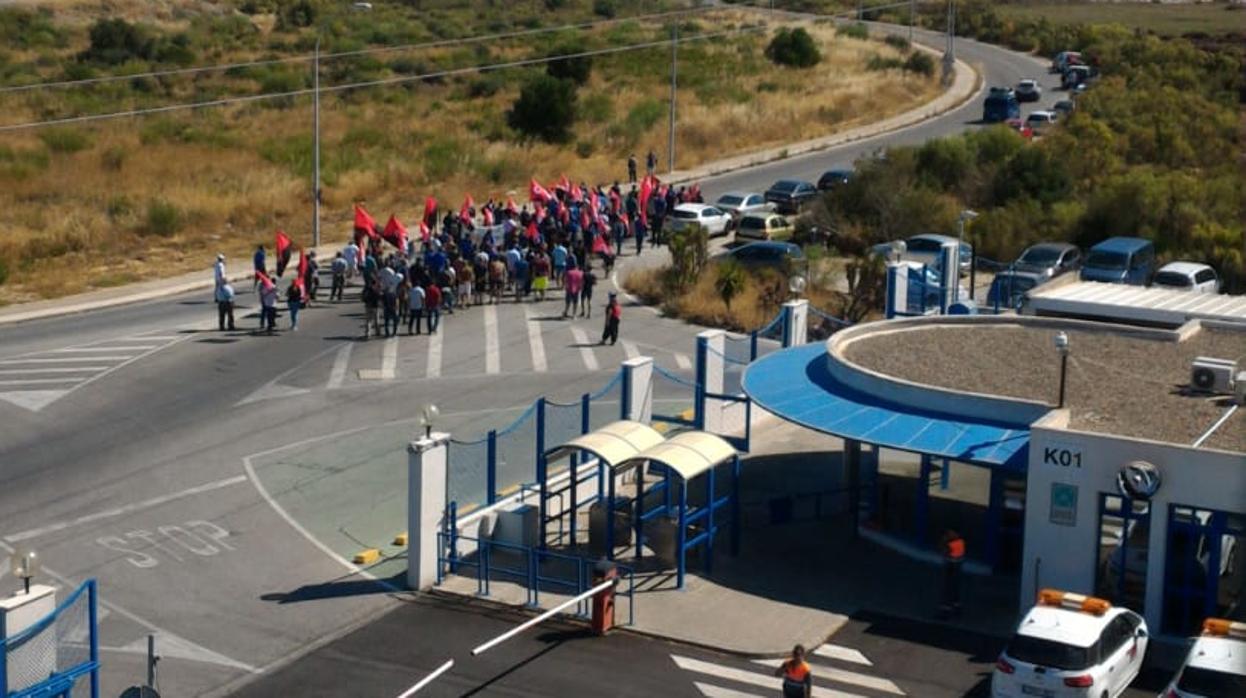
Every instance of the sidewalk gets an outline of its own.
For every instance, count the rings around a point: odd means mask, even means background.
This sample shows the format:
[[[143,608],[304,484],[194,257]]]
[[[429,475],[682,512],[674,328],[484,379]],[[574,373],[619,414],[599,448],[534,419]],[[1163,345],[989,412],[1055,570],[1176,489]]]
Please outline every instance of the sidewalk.
[[[668,173],[664,179],[673,184],[699,180],[725,173],[830,148],[896,131],[942,114],[959,106],[976,94],[981,82],[980,74],[965,62],[958,60],[954,83],[942,94],[925,105],[887,119],[821,138],[744,154],[705,164],[697,168]],[[90,292],[56,299],[26,303],[0,308],[0,326],[21,322],[78,313],[153,300],[200,290],[209,291],[213,286],[211,260],[206,259],[203,271]],[[319,259],[328,260],[340,246],[329,244],[315,248]],[[231,283],[250,279],[249,259],[240,260],[249,271],[230,274]],[[938,54],[932,49],[914,44],[920,50]],[[290,265],[298,264],[295,257]]]

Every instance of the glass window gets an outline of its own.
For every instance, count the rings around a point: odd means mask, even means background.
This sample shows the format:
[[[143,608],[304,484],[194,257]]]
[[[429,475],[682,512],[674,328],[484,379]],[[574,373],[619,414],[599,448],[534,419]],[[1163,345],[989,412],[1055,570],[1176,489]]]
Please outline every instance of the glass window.
[[[1170,271],[1157,273],[1153,281],[1153,285],[1177,288],[1187,288],[1192,285],[1190,278],[1186,275],[1181,273]]]
[[[1142,500],[1135,500],[1112,494],[1102,494],[1100,500],[1099,533],[1099,559],[1095,595],[1108,600],[1114,604],[1140,611],[1144,608],[1149,548],[1150,504]]]
[[[1164,632],[1179,635],[1189,635],[1197,632],[1206,617],[1225,617],[1233,620],[1246,621],[1246,554],[1242,551],[1246,543],[1246,515],[1174,505],[1169,510],[1168,535],[1165,565],[1164,605],[1161,625]]]
[[[1092,250],[1089,255],[1087,261],[1087,266],[1098,268],[1114,270],[1121,270],[1125,269],[1129,260],[1127,255],[1118,252],[1101,250]]]
[[[1078,670],[1088,668],[1097,662],[1096,647],[1080,647],[1045,639],[1019,634],[1013,637],[1005,651],[1008,656],[1021,662],[1063,670]]]
[[[718,204],[726,206],[732,206],[741,204],[742,200],[741,196],[728,194],[720,197],[717,202]]]
[[[758,205],[762,204],[764,200],[761,195],[754,195],[749,197],[748,201],[748,205]]]
[[[1197,667],[1186,667],[1177,683],[1177,688],[1181,691],[1196,695],[1212,698],[1229,698],[1246,695],[1246,676]]]
[[[1196,273],[1196,282],[1200,284],[1211,282],[1215,280],[1215,273],[1209,269],[1203,269]]]

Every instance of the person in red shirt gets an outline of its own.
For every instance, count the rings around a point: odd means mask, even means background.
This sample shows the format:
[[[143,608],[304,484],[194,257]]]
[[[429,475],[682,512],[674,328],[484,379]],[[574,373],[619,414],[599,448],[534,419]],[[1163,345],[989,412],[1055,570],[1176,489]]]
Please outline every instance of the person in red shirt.
[[[425,288],[425,303],[426,309],[425,316],[427,319],[427,329],[430,334],[435,333],[439,324],[440,318],[440,314],[443,298],[442,292],[437,283],[430,281]]]

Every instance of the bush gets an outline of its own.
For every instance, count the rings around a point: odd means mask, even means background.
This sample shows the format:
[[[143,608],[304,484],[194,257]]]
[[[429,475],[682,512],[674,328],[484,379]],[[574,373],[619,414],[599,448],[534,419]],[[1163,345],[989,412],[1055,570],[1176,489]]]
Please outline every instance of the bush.
[[[902,35],[894,34],[888,34],[884,39],[885,43],[903,52],[907,52],[911,49],[911,45],[908,39]]]
[[[924,52],[918,51],[910,54],[904,62],[902,67],[905,71],[915,73],[929,77],[933,75],[935,71],[935,62],[932,56]]]
[[[606,18],[614,18],[617,13],[617,4],[616,0],[595,0],[593,6],[593,11],[595,15]]]
[[[820,62],[821,54],[812,36],[803,27],[792,30],[781,28],[776,33],[765,50],[765,56],[778,65],[801,68],[808,68]]]
[[[869,28],[863,23],[855,23],[851,24],[840,24],[835,31],[838,36],[843,36],[856,39],[865,40],[869,38]]]
[[[548,75],[558,79],[569,80],[578,85],[583,85],[588,82],[592,69],[592,58],[588,56],[578,56],[551,61],[547,65],[546,70]],[[567,56],[585,52],[585,47],[580,41],[563,45],[551,52],[549,56]]]
[[[594,93],[587,96],[580,102],[579,117],[591,123],[601,123],[609,120],[613,113],[614,106],[611,97],[605,93]]]
[[[106,170],[115,172],[119,171],[123,168],[127,153],[126,149],[120,145],[114,145],[106,149],[100,156],[101,162],[101,166]]]
[[[883,71],[903,68],[904,62],[898,58],[876,54],[870,57],[866,64],[867,70],[874,71]]]
[[[150,58],[154,43],[143,28],[119,18],[97,20],[89,29],[89,47],[79,55],[79,60],[118,65],[134,60],[146,60]]]
[[[311,0],[296,0],[292,2],[283,3],[280,8],[277,25],[277,29],[288,30],[312,26],[316,22],[319,11],[317,5]]]
[[[548,75],[541,75],[529,81],[522,89],[511,110],[507,112],[507,124],[513,129],[526,137],[533,138],[553,143],[566,141],[571,127],[574,123],[576,111],[576,85],[571,81],[558,79]]]
[[[162,199],[151,199],[148,204],[145,221],[141,232],[146,235],[153,235],[161,237],[169,237],[177,233],[183,225],[183,218],[179,209],[174,205]]]
[[[46,129],[40,132],[39,137],[52,153],[71,154],[90,148],[91,142],[87,134],[77,129],[65,127]]]
[[[576,155],[582,159],[586,159],[592,156],[595,151],[595,144],[590,140],[581,140],[576,143],[575,149]]]

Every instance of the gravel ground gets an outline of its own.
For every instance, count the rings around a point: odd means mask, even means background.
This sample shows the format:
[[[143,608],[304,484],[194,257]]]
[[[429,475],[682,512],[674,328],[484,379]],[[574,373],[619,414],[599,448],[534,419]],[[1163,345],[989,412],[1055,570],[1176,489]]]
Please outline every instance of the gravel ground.
[[[1236,360],[1246,371],[1246,332],[1205,328],[1183,342],[1151,340],[1105,331],[1069,330],[1070,348],[1066,403],[1071,411],[1071,428],[1190,445],[1224,414],[1228,400],[1187,393],[1191,362],[1197,355]],[[1056,402],[1059,377],[1059,357],[1052,344],[1055,330],[1004,324],[973,326],[936,325],[862,338],[846,347],[847,359],[873,370],[920,383],[980,393]],[[1246,453],[1246,410],[1239,410],[1204,445],[1208,447]]]

